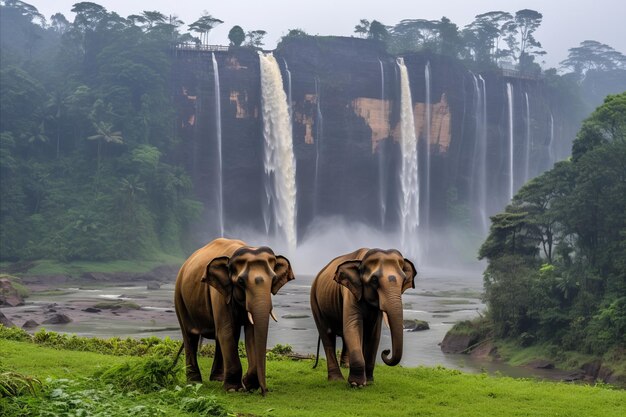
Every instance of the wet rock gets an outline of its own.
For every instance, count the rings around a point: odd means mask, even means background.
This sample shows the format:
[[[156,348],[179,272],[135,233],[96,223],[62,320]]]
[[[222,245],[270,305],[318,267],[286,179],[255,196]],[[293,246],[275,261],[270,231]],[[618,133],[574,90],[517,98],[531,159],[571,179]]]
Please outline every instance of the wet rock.
[[[45,312],[48,313],[55,313],[58,311],[54,309],[49,309]]]
[[[40,325],[35,320],[29,319],[31,320],[27,320],[22,326],[22,328],[26,329],[38,327]]]
[[[309,318],[310,316],[306,314],[286,314],[282,316],[281,317],[281,318],[290,319],[300,319]]]
[[[550,361],[543,359],[537,359],[529,362],[525,365],[531,368],[538,369],[553,369],[555,368],[554,364]]]
[[[3,277],[0,281],[0,306],[6,306],[13,307],[25,304],[21,296],[20,296],[10,280]]]
[[[586,363],[581,366],[581,368],[585,373],[585,374],[594,379],[596,379],[597,378],[599,373],[602,366],[602,364],[601,360],[597,359],[590,362]]]
[[[7,327],[15,327],[15,324],[9,319],[0,311],[0,324],[1,324]]]
[[[147,285],[147,290],[159,290],[160,288],[160,284],[156,282],[148,282]]]
[[[430,329],[428,322],[422,320],[414,319],[412,320],[403,320],[403,326],[405,330],[412,332],[421,331]]]
[[[82,310],[82,311],[90,313],[98,313],[102,311],[103,310],[93,307],[88,307]]]
[[[46,320],[41,323],[44,324],[66,324],[72,321],[72,319],[68,316],[64,314],[54,314],[53,316]]]
[[[171,310],[165,310],[166,313],[172,313],[175,311]]]
[[[474,345],[478,342],[478,336],[475,334],[456,334],[448,332],[441,343],[441,350],[445,353],[467,353],[470,347]]]

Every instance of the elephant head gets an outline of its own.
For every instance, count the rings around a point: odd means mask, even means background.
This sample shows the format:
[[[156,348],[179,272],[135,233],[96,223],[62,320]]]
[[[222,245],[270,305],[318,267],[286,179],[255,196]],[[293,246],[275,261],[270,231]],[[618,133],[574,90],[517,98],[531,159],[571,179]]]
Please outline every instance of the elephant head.
[[[364,256],[362,260],[351,260],[344,262],[338,266],[334,277],[335,281],[348,288],[358,302],[362,300],[373,307],[380,309],[382,315],[391,332],[393,356],[389,357],[390,350],[384,350],[381,355],[383,361],[388,365],[393,366],[398,364],[401,360],[403,348],[403,311],[401,294],[409,288],[415,288],[414,279],[417,273],[414,265],[397,250],[370,249]]]
[[[271,294],[275,295],[282,286],[289,281],[295,279],[289,260],[281,255],[276,256],[270,248],[266,247],[253,248],[245,247],[235,251],[231,257],[223,256],[214,259],[208,264],[206,274],[203,280],[218,290],[224,298],[227,304],[236,303],[240,308],[244,306],[247,317],[246,331],[252,330],[254,335],[254,356],[250,362],[255,364],[258,381],[262,393],[266,393],[265,359],[269,320],[270,315],[276,320],[272,310]]]

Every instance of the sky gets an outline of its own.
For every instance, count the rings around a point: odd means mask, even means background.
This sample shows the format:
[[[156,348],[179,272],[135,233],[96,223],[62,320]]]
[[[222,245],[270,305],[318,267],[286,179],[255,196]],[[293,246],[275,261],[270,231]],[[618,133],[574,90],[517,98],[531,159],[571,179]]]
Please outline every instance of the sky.
[[[392,26],[404,19],[421,19],[438,20],[444,15],[461,28],[473,21],[475,15],[489,11],[503,10],[512,13],[521,9],[533,9],[543,14],[543,25],[537,30],[535,38],[540,41],[547,54],[542,58],[545,62],[544,67],[554,67],[567,56],[567,50],[585,40],[595,40],[609,45],[626,55],[626,0],[400,0],[315,0],[307,2],[295,0],[242,0],[213,2],[188,0],[179,3],[168,0],[100,0],[94,2],[125,17],[131,14],[139,14],[144,10],[157,10],[166,15],[175,14],[188,25],[201,16],[204,11],[225,22],[210,33],[208,43],[228,45],[227,32],[235,25],[241,26],[245,31],[264,30],[268,32],[265,38],[265,49],[273,49],[277,41],[291,29],[298,28],[312,35],[332,35],[351,36],[360,19],[377,20],[386,25]],[[47,18],[60,11],[72,22],[74,16],[71,9],[76,0],[24,0],[36,7]]]

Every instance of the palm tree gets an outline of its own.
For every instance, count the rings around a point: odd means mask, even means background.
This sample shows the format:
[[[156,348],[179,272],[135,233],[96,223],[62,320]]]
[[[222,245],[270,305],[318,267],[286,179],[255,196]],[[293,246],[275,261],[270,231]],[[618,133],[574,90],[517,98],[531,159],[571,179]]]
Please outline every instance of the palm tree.
[[[113,127],[111,123],[101,121],[97,123],[94,122],[93,125],[96,130],[97,134],[88,137],[87,140],[94,140],[98,141],[97,156],[97,168],[99,172],[100,166],[100,160],[101,144],[102,142],[107,143],[123,144],[123,139],[122,135],[120,131],[112,131]]]
[[[208,36],[210,31],[216,26],[224,22],[219,19],[215,18],[208,14],[205,14],[196,21],[189,25],[189,28],[191,31],[199,33],[202,37],[202,41],[208,45]]]

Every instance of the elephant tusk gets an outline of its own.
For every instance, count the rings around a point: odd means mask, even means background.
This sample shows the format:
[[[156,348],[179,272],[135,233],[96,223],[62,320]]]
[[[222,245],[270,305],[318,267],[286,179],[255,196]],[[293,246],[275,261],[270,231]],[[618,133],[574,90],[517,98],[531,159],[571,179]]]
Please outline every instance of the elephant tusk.
[[[278,321],[273,311],[274,310],[271,310],[270,315],[272,319],[276,322],[278,322]]]
[[[384,311],[382,312],[383,316],[383,319],[388,329],[389,328],[390,328],[388,317],[387,313]]]
[[[252,325],[254,325],[254,321],[251,313],[249,311],[248,314],[248,319]]]

